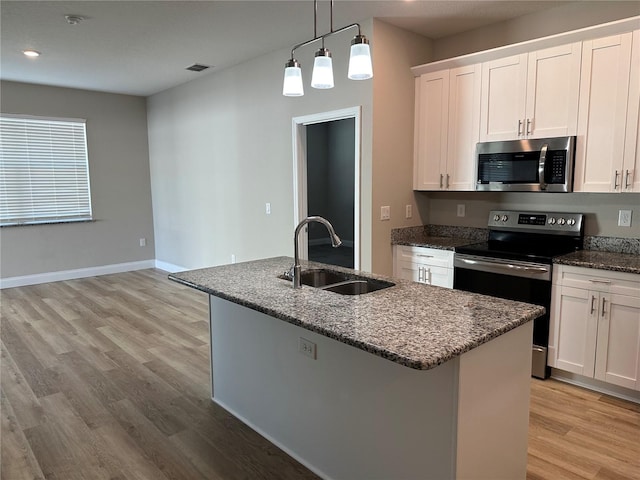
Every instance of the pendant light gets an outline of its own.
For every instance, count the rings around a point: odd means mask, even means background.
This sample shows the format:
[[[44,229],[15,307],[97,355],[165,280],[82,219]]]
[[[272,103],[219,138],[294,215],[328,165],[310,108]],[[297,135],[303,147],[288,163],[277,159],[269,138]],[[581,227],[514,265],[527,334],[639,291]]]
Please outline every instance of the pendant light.
[[[350,58],[348,72],[348,78],[354,80],[363,80],[373,78],[372,64],[371,60],[369,42],[363,35],[356,35],[351,43]]]
[[[304,96],[304,91],[302,77],[301,65],[292,57],[285,65],[283,88],[283,96]]]
[[[314,66],[312,76],[311,87],[318,89],[329,89],[334,87],[332,60],[331,53],[326,48],[322,47],[315,54]]]
[[[322,41],[322,46],[315,54],[314,65],[312,76],[311,87],[319,89],[330,89],[334,87],[332,58],[329,50],[325,48],[323,39],[351,28],[358,28],[358,33],[351,42],[348,78],[354,80],[365,80],[373,77],[372,65],[369,42],[361,32],[361,27],[357,22],[335,30],[333,28],[333,0],[330,1],[330,32],[323,35],[317,36],[317,0],[314,0],[314,37],[293,47],[291,51],[291,58],[285,65],[283,92],[283,96],[300,96],[304,95],[301,66],[295,58],[295,50],[299,48],[320,40]]]

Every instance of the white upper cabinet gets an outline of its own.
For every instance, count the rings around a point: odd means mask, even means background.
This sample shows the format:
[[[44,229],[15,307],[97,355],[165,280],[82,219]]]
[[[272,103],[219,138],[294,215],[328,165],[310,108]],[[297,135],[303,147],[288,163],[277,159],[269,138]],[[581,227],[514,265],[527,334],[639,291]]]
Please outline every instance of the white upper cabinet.
[[[623,165],[625,150],[625,128],[627,121],[631,64],[632,33],[627,33],[583,42],[583,56],[581,74],[579,111],[578,116],[578,138],[576,148],[576,158],[574,184],[574,191],[591,192],[622,192],[625,180]],[[630,163],[636,163],[634,151],[633,159]],[[628,139],[629,143],[633,143],[633,139]],[[637,132],[637,122],[635,128]]]
[[[481,71],[479,64],[425,74],[416,79],[416,101],[414,167],[414,190],[473,190],[474,184],[475,146],[478,140],[479,130],[480,90]]]
[[[445,186],[450,190],[462,191],[474,189],[475,159],[476,144],[479,140],[479,133],[481,81],[481,68],[479,64],[451,69],[449,76],[450,81],[449,94],[448,141]]]
[[[633,31],[630,75],[629,98],[627,111],[626,132],[623,163],[623,174],[621,192],[640,192],[640,30]]]
[[[444,182],[442,171],[446,163],[448,131],[449,70],[426,74],[416,78],[416,97],[414,163],[414,190],[439,190],[443,188]]]
[[[527,62],[527,53],[483,63],[482,69],[481,119],[480,124],[480,141],[508,140],[520,138],[523,131],[523,121],[525,117],[525,97]]]
[[[480,141],[513,140],[517,139],[553,137],[575,135],[577,130],[577,121],[581,52],[581,43],[577,42],[483,63],[482,76],[482,93],[480,135]]]

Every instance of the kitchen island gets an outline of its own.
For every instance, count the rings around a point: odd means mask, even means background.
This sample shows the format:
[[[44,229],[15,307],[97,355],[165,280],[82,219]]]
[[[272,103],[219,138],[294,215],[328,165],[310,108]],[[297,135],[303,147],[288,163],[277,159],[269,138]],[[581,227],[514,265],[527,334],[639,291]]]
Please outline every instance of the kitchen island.
[[[392,279],[396,286],[357,296],[341,295],[311,287],[292,289],[291,282],[277,278],[294,263],[291,258],[281,257],[172,274],[169,278],[210,294],[211,328],[212,399],[324,478],[349,479],[374,479],[525,478],[526,468],[532,320],[545,313],[543,307]],[[329,267],[305,261],[303,269]]]

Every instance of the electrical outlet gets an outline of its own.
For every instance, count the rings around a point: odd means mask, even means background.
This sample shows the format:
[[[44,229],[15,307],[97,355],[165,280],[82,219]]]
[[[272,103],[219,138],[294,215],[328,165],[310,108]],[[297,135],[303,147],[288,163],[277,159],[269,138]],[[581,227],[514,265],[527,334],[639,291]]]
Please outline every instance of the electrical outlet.
[[[272,214],[271,213],[271,205],[270,203],[266,203],[265,206],[265,213],[268,215]]]
[[[407,204],[406,206],[405,215],[407,219],[408,219],[412,218],[412,206],[411,204]]]
[[[625,227],[631,227],[632,217],[632,210],[619,210],[618,225],[618,226]]]
[[[236,256],[235,254],[231,254],[231,263],[234,264],[236,263]]]
[[[315,360],[316,358],[316,344],[302,337],[299,337],[299,342],[298,349],[300,353],[311,358]]]
[[[388,206],[383,206],[382,205],[381,210],[380,220],[389,220],[390,218],[390,207]]]
[[[146,238],[140,238],[139,241],[139,246],[141,247],[145,247],[146,245]]]
[[[457,207],[457,217],[465,217],[465,204],[458,204]]]

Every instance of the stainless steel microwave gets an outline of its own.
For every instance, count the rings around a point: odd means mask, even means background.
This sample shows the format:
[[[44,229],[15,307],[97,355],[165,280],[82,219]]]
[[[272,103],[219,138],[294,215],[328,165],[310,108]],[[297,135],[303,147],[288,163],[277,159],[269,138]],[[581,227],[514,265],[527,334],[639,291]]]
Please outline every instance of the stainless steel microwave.
[[[573,187],[573,178],[576,136],[551,138],[477,143],[477,164],[476,190],[481,191],[540,192],[571,192]]]

